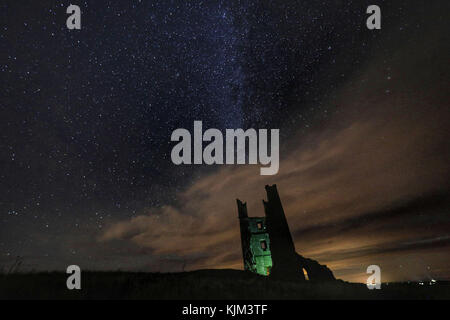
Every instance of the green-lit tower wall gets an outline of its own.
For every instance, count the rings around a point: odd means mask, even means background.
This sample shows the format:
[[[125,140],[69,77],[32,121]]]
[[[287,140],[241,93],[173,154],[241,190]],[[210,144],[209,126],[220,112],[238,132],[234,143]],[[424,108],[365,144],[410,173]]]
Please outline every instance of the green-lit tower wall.
[[[271,255],[269,234],[267,232],[266,219],[263,217],[248,217],[246,203],[243,203],[239,200],[237,200],[238,211],[240,223],[241,238],[244,264],[244,269],[250,271],[266,276],[270,274],[272,266],[272,260]]]

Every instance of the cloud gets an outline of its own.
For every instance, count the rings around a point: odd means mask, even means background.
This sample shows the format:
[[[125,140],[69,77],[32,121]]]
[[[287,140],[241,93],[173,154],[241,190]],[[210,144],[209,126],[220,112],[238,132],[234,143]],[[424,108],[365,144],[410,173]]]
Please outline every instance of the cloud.
[[[383,60],[375,59],[333,94],[325,104],[337,106],[331,119],[307,134],[296,133],[284,143],[280,156],[280,172],[275,176],[260,176],[258,166],[225,166],[194,181],[192,185],[178,195],[178,204],[146,209],[133,219],[111,223],[100,236],[99,241],[124,240],[151,251],[155,256],[174,255],[186,261],[188,269],[209,268],[242,268],[239,228],[235,198],[247,201],[250,216],[263,216],[264,184],[277,184],[294,240],[298,252],[330,266],[338,277],[354,281],[365,281],[365,268],[372,263],[382,266],[384,281],[409,279],[423,275],[449,277],[450,271],[445,261],[450,260],[449,248],[450,220],[448,213],[449,168],[448,161],[448,93],[438,76],[441,61],[430,58],[437,49],[430,48],[429,53],[411,54],[407,47],[404,51]]]

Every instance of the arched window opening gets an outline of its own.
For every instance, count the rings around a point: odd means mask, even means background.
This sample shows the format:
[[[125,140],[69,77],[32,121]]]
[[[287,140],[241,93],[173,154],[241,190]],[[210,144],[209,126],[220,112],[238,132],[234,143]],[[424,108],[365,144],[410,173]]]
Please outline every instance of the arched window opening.
[[[267,242],[264,240],[260,242],[261,247],[263,251],[266,251],[267,249]]]

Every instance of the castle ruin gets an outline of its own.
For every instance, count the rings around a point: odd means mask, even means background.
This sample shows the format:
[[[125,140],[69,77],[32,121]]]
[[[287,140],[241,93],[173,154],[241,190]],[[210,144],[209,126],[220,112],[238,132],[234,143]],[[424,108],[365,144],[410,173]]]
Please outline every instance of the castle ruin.
[[[279,279],[291,279],[321,281],[331,281],[336,280],[331,270],[325,265],[321,265],[317,261],[303,257],[295,251],[295,248],[276,185],[270,186],[266,184],[267,201],[263,200],[265,213],[265,217],[248,217],[246,204],[237,199],[238,214],[240,222],[241,240],[245,270]]]

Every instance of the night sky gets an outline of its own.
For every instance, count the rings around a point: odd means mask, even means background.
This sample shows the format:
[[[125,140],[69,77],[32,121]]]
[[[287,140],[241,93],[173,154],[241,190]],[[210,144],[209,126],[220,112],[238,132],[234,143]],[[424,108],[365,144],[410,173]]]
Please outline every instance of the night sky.
[[[19,255],[23,260],[22,270],[63,270],[72,263],[83,269],[161,271],[176,271],[206,268],[243,268],[235,198],[247,201],[250,216],[263,216],[264,184],[277,184],[298,252],[328,265],[340,279],[365,282],[367,265],[380,264],[383,281],[450,279],[449,64],[449,1],[219,1],[4,1],[0,2],[0,268],[8,268]],[[273,176],[260,176],[259,165],[174,165],[170,159],[172,130],[185,127],[192,132],[194,119],[203,121],[203,128],[280,128],[280,172]],[[371,4],[382,7],[382,30],[366,29],[366,7]],[[68,30],[66,9],[71,2],[82,7],[82,30]]]

